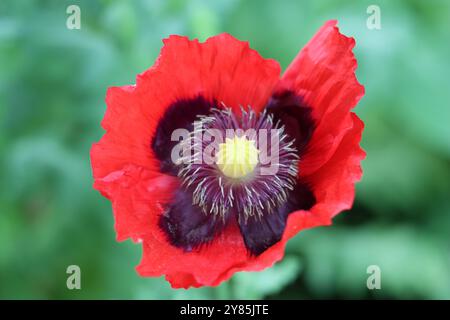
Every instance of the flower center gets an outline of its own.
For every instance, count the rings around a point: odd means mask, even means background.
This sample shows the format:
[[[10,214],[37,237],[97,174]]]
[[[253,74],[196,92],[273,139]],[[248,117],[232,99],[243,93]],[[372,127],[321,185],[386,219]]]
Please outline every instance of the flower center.
[[[184,188],[192,194],[192,204],[200,207],[206,217],[211,215],[213,220],[219,217],[224,221],[234,213],[238,220],[244,222],[251,218],[261,217],[284,205],[287,201],[289,192],[293,190],[297,183],[298,167],[298,158],[297,151],[293,145],[295,141],[288,136],[278,122],[274,123],[272,116],[264,112],[257,114],[251,109],[242,111],[241,117],[237,117],[230,109],[214,109],[208,116],[201,116],[189,138],[180,142],[181,149],[188,149],[188,156],[181,161],[178,176],[181,180]]]
[[[227,137],[225,143],[219,143],[219,149],[216,156],[216,164],[220,170],[225,176],[238,179],[246,176],[253,172],[258,162],[258,157],[259,151],[254,140],[250,140],[243,136],[241,137],[235,136],[231,139]]]

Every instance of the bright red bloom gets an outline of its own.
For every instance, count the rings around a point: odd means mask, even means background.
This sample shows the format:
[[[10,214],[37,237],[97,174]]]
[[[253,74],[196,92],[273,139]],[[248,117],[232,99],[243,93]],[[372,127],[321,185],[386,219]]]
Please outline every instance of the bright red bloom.
[[[107,131],[102,139],[92,147],[91,156],[95,188],[111,200],[115,218],[115,228],[119,242],[129,238],[143,244],[143,258],[137,270],[141,276],[165,276],[173,287],[214,286],[231,277],[235,272],[261,270],[282,259],[286,242],[302,229],[329,224],[336,214],[351,207],[354,199],[354,183],[360,179],[362,174],[360,162],[366,155],[359,145],[364,124],[351,110],[364,94],[364,87],[358,83],[354,73],[357,63],[352,51],[356,41],[341,34],[336,26],[336,21],[328,21],[318,32],[293,61],[280,79],[280,65],[272,59],[264,59],[245,42],[239,41],[226,33],[210,38],[204,43],[174,35],[164,40],[164,46],[155,65],[137,77],[137,85],[109,88],[106,99],[107,110],[101,126]],[[256,116],[265,108],[272,118],[280,120],[293,140],[300,157],[294,190],[285,198],[281,197],[272,214],[264,207],[261,220],[245,222],[232,218],[224,224],[199,215],[200,209],[193,202],[191,192],[181,186],[182,179],[176,168],[166,160],[172,146],[167,139],[169,129],[177,127],[189,127],[196,115],[212,111],[211,107],[220,107],[218,101],[231,109],[237,120],[242,118],[240,106],[250,106]],[[210,198],[200,203],[206,206],[215,204]]]

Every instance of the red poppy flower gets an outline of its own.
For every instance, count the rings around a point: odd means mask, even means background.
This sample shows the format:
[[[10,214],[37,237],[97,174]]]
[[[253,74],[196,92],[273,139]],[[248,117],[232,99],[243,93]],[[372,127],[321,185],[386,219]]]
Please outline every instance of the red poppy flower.
[[[235,272],[261,270],[282,259],[286,242],[302,229],[331,224],[332,218],[341,211],[351,207],[354,197],[354,184],[362,175],[360,164],[365,155],[359,144],[364,124],[351,110],[364,94],[364,87],[358,83],[354,73],[357,63],[352,52],[355,40],[340,34],[335,21],[328,21],[298,55],[280,78],[280,66],[276,61],[263,58],[246,43],[239,41],[227,34],[216,35],[203,43],[180,36],[169,36],[155,65],[138,76],[136,85],[109,88],[106,98],[107,108],[102,124],[107,133],[92,147],[91,156],[95,188],[112,201],[118,241],[130,238],[143,244],[143,257],[136,271],[143,276],[165,276],[173,287],[214,286],[231,277]],[[279,159],[277,172],[264,175],[255,172],[263,167],[262,162],[251,163],[248,158],[259,153],[258,133],[251,138],[237,135],[221,143],[215,154],[218,158],[230,155],[232,159],[229,166],[218,163],[173,162],[172,155],[174,148],[181,145],[171,136],[175,129],[186,129],[191,135],[186,146],[203,150],[207,145],[192,138],[198,131],[195,121],[205,127],[223,132],[228,129],[271,129],[278,134]],[[232,161],[239,153],[245,157],[244,165],[238,165]]]

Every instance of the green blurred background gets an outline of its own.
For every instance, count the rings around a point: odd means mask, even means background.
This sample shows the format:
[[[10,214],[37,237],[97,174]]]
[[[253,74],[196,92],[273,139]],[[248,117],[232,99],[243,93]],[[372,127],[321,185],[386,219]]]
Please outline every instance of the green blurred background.
[[[450,80],[450,1],[259,1],[255,0],[209,1],[0,1],[0,7],[0,298],[123,298],[127,299],[232,298],[450,298]],[[362,143],[368,155],[363,164],[364,178],[357,186],[357,197],[353,210],[337,216],[334,226],[303,231],[288,244],[285,260],[261,273],[240,273],[219,287],[175,291],[162,279],[140,278],[133,269],[140,261],[141,247],[130,242],[116,243],[110,202],[93,190],[89,154],[90,145],[103,135],[100,125],[105,109],[104,98],[107,86],[133,84],[136,75],[152,65],[162,45],[161,39],[171,34],[182,34],[202,40],[221,32],[228,32],[240,39],[246,40],[265,57],[277,59],[285,69],[299,50],[326,20],[337,18],[342,32],[355,37],[357,42],[355,51],[359,64],[357,74],[367,93],[355,110],[366,124]],[[82,290],[67,290],[66,285],[66,267],[72,264],[80,265]],[[81,30],[66,29],[66,7],[75,3],[81,7]],[[381,290],[368,290],[366,267],[375,264],[382,268]],[[371,3],[381,7],[381,31],[366,28],[367,8]]]

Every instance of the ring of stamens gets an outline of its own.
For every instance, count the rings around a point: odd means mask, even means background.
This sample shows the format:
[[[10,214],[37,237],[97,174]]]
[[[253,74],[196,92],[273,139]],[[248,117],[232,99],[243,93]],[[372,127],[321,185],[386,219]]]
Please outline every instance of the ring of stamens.
[[[242,108],[240,119],[229,109],[225,105],[223,109],[213,109],[211,114],[207,116],[200,116],[188,138],[182,141],[182,148],[190,151],[180,159],[178,175],[182,182],[182,186],[192,192],[193,204],[199,206],[205,214],[218,218],[224,219],[231,211],[236,212],[239,220],[246,220],[251,217],[260,217],[285,203],[287,199],[289,190],[293,190],[297,180],[299,159],[294,145],[294,140],[290,139],[279,122],[274,123],[272,116],[265,113],[256,114],[250,107],[247,111]],[[270,132],[266,147],[278,145],[278,152],[277,161],[260,161],[260,152],[264,147],[261,143],[259,133],[262,128]],[[231,129],[235,132],[244,131],[246,134],[236,134],[221,141],[212,141],[203,138],[210,128],[216,130],[227,137],[227,130]],[[205,150],[216,150],[209,155]]]

